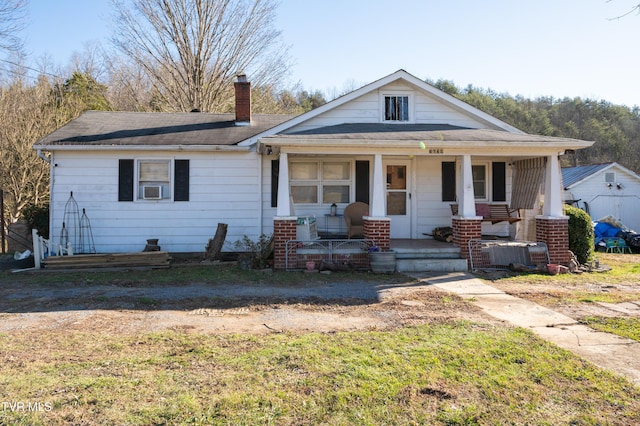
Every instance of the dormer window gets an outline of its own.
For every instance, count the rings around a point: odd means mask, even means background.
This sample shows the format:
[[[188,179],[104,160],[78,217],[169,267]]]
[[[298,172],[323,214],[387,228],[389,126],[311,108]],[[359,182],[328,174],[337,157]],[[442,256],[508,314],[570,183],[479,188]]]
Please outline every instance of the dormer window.
[[[399,122],[405,122],[409,121],[409,96],[403,95],[384,95],[384,121]]]

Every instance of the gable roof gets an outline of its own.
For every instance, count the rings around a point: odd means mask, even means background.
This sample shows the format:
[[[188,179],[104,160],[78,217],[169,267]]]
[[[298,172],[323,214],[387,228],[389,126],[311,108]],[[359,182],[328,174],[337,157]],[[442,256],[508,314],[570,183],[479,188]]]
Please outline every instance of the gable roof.
[[[235,114],[182,113],[112,112],[108,111],[87,111],[77,118],[35,143],[34,149],[73,149],[81,146],[86,149],[117,146],[124,149],[143,146],[164,147],[171,150],[177,147],[235,146],[240,142],[290,119],[293,115],[253,114],[251,126],[235,126]]]
[[[270,143],[283,144],[315,141],[325,145],[334,144],[339,138],[346,147],[350,141],[355,145],[366,143],[385,143],[393,139],[395,148],[410,148],[409,144],[418,141],[438,141],[439,147],[463,147],[484,149],[490,146],[495,149],[510,148],[566,150],[588,147],[592,142],[527,134],[455,98],[402,70],[398,71],[362,87],[313,110],[297,116],[293,115],[253,114],[250,126],[236,126],[234,114],[184,113],[156,113],[89,111],[35,143],[34,148],[38,150],[105,150],[109,149],[130,150],[250,150],[263,138]],[[486,126],[478,129],[468,129],[444,124],[397,124],[375,123],[363,124],[353,123],[321,127],[296,133],[295,127],[370,93],[398,81],[411,86],[453,109]]]
[[[640,180],[640,176],[628,169],[615,162],[610,163],[604,163],[562,168],[562,176],[565,189],[569,189],[597,174],[604,172],[609,169],[616,168],[630,174]]]
[[[401,80],[423,91],[436,99],[443,104],[472,117],[486,124],[488,128],[514,133],[526,133],[466,103],[438,89],[404,70],[402,69],[333,100],[317,108],[293,118],[263,133],[259,134],[244,142],[239,145],[253,145],[262,137],[281,133],[343,105],[366,94],[377,90],[396,81]]]

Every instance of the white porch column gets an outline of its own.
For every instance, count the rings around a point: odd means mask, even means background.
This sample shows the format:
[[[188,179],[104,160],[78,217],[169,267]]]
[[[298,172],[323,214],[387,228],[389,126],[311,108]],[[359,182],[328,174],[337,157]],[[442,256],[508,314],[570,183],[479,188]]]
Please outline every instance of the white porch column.
[[[472,171],[471,156],[467,154],[460,157],[461,161],[461,166],[459,170],[458,182],[458,187],[457,191],[458,195],[458,213],[459,217],[472,218],[476,217],[475,200]]]
[[[375,218],[379,218],[386,217],[386,208],[385,195],[386,177],[383,171],[382,162],[382,154],[375,154],[374,158],[373,177],[373,188],[369,216]]]
[[[288,155],[289,154],[280,152],[279,161],[279,176],[278,181],[277,204],[277,209],[276,216],[281,217],[288,217],[293,215],[290,194],[289,178]]]
[[[543,216],[550,217],[563,217],[562,198],[562,191],[561,172],[557,155],[552,155],[547,157],[547,161],[545,177],[545,189],[543,211]]]

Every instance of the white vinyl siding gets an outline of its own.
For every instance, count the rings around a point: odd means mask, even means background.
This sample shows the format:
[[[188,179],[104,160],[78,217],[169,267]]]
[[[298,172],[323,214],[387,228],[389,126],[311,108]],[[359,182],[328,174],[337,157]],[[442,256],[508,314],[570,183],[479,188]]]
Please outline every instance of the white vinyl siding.
[[[308,130],[315,128],[346,123],[378,123],[384,120],[383,112],[384,96],[395,94],[411,96],[409,113],[410,123],[431,124],[440,124],[445,123],[456,126],[471,128],[488,128],[487,124],[450,106],[443,104],[437,99],[420,91],[416,91],[412,86],[398,83],[394,83],[386,86],[377,91],[369,93],[316,117],[286,131],[286,133]]]
[[[255,240],[262,232],[262,223],[259,217],[260,198],[258,161],[254,153],[181,153],[179,159],[190,159],[189,202],[118,202],[118,160],[124,158],[135,158],[154,159],[148,152],[81,153],[57,151],[52,161],[58,166],[53,168],[54,190],[51,195],[51,237],[56,244],[59,238],[65,207],[71,191],[80,209],[85,208],[91,223],[96,249],[100,253],[138,252],[144,249],[147,239],[158,238],[162,250],[173,252],[204,252],[208,240],[214,236],[219,222],[228,224],[225,250],[232,250],[234,242],[246,235]],[[154,158],[166,160],[166,155]]]

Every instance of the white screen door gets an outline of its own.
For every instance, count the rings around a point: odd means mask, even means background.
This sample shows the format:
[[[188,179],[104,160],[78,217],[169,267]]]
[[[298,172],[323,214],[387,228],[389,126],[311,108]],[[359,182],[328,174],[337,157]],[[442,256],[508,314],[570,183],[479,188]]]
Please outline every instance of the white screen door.
[[[391,228],[390,233],[391,238],[411,238],[411,182],[410,161],[394,161],[390,160],[385,162],[384,167],[386,174],[386,214],[391,220]]]

